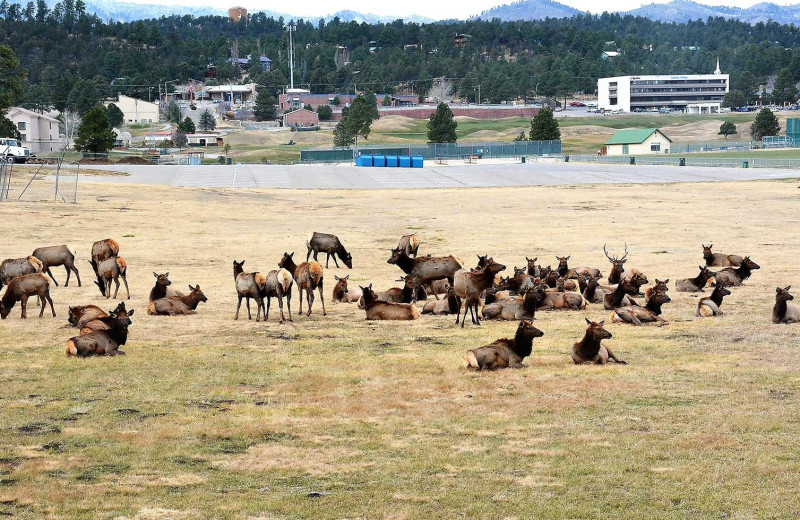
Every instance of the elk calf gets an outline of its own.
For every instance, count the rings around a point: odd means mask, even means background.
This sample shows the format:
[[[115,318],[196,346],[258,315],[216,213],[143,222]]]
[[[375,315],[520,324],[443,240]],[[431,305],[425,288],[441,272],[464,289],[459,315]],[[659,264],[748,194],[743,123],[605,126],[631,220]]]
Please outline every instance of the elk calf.
[[[774,306],[772,319],[774,324],[784,323],[788,324],[800,322],[800,306],[788,302],[795,299],[789,292],[791,285],[784,288],[776,287],[776,302]]]
[[[348,268],[352,268],[352,256],[345,248],[337,236],[330,234],[315,232],[307,239],[307,263],[312,253],[315,261],[317,261],[319,252],[327,253],[326,264],[325,268],[329,268],[329,261],[332,255],[337,269],[339,266],[335,256],[338,256]]]
[[[335,303],[351,303],[358,302],[363,293],[358,289],[349,289],[348,285],[349,275],[348,275],[343,278],[334,275],[334,278],[337,282],[333,289],[332,296],[332,301]]]
[[[407,304],[388,302],[377,300],[371,284],[367,287],[360,286],[363,293],[364,305],[367,320],[414,320],[420,318],[420,311],[412,304]]]
[[[724,314],[720,308],[724,297],[731,294],[731,293],[726,286],[717,282],[717,283],[710,297],[701,298],[696,309],[696,317],[706,317],[719,316]]]
[[[38,248],[33,251],[32,255],[41,261],[43,266],[43,272],[49,276],[58,287],[58,283],[49,268],[64,265],[67,275],[65,285],[66,288],[69,282],[71,273],[75,272],[79,288],[81,285],[80,276],[74,262],[74,255],[66,245],[52,246]]]
[[[679,292],[703,292],[706,285],[709,280],[714,277],[714,273],[704,266],[699,266],[700,272],[696,278],[678,279],[676,282],[676,290]]]
[[[41,306],[39,318],[42,317],[46,306],[46,302],[49,302],[53,317],[56,316],[52,300],[49,293],[49,281],[47,277],[40,273],[36,273],[19,276],[13,279],[9,283],[5,293],[0,301],[0,317],[5,320],[16,303],[20,301],[21,307],[21,319],[27,319],[27,302],[29,297],[34,295],[38,296]]]
[[[207,302],[207,298],[198,285],[194,287],[189,285],[190,292],[185,295],[162,298],[149,302],[147,310],[149,315],[170,315],[168,316],[194,314],[197,307],[201,302]]]
[[[454,288],[448,285],[446,294],[444,299],[427,302],[422,309],[422,314],[442,315],[459,314],[461,309],[462,301],[460,297],[456,293]]]
[[[127,343],[128,329],[131,324],[130,317],[134,315],[135,310],[125,311],[123,303],[122,310],[109,312],[109,329],[91,332],[71,338],[66,343],[66,357],[114,356],[126,354],[118,348]]]
[[[33,256],[16,259],[7,259],[0,263],[0,289],[9,284],[12,279],[24,275],[38,273],[42,272],[43,268],[42,262],[37,258]]]
[[[542,331],[533,326],[532,322],[523,320],[519,324],[514,338],[507,338],[499,339],[488,345],[470,350],[467,354],[467,368],[479,371],[483,369],[492,370],[504,368],[524,368],[523,359],[531,354],[533,339],[545,335]]]
[[[602,344],[602,340],[613,338],[612,334],[603,327],[604,321],[598,322],[593,322],[585,318],[586,323],[589,325],[582,340],[579,342],[574,343],[572,350],[572,359],[575,364],[581,364],[585,363],[605,365],[611,359],[620,364],[626,364],[628,363],[616,357],[607,346]]]

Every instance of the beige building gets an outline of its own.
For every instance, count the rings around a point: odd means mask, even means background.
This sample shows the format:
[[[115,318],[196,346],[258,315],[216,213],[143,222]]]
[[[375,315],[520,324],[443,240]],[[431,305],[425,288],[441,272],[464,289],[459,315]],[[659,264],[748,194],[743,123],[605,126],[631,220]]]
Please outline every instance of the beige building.
[[[669,153],[669,149],[672,141],[658,129],[652,128],[647,129],[637,129],[621,130],[614,134],[604,145],[600,152],[601,155],[635,155]]]
[[[56,119],[47,115],[38,113],[19,107],[12,107],[7,111],[7,116],[14,124],[21,136],[22,146],[29,149],[32,154],[60,151],[63,145],[59,135],[59,121]]]
[[[113,103],[123,112],[125,124],[140,123],[157,123],[159,120],[159,109],[158,104],[119,94],[117,101],[110,101],[105,103],[106,106]]]

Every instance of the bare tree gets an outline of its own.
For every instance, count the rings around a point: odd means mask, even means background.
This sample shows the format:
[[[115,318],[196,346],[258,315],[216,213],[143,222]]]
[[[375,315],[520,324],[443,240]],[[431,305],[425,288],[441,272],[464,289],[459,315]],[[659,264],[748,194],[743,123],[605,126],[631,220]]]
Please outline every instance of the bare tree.
[[[77,129],[81,122],[81,117],[77,112],[67,109],[62,112],[58,117],[60,122],[59,127],[59,132],[65,136],[66,145],[68,148],[76,136]]]

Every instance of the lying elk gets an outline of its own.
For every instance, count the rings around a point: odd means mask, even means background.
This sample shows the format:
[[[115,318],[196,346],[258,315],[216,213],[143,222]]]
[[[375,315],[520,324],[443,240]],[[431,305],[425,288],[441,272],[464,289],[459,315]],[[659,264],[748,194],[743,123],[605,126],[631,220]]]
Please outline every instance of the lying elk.
[[[69,306],[69,315],[68,320],[69,324],[80,329],[84,327],[90,321],[108,316],[108,314],[99,307],[94,305],[86,305],[82,306]]]
[[[108,315],[111,320],[110,329],[92,332],[71,338],[66,343],[66,355],[78,357],[123,355],[126,353],[119,350],[119,346],[126,345],[129,327],[132,323],[130,319],[134,314],[135,310],[125,311],[124,307],[120,312],[113,311]]]
[[[788,324],[800,322],[800,306],[788,302],[795,299],[789,292],[791,285],[784,288],[776,287],[776,302],[774,306],[772,319],[774,324],[784,323]]]
[[[649,299],[653,292],[666,292],[669,290],[668,287],[669,279],[662,280],[655,279],[655,284],[647,289],[645,293],[645,298]]]
[[[609,293],[605,289],[600,287],[598,279],[590,276],[584,276],[583,278],[585,285],[582,295],[587,302],[595,304],[603,304],[605,295]]]
[[[459,314],[462,306],[462,300],[456,293],[454,288],[447,285],[447,290],[444,299],[427,302],[424,306],[421,313],[424,314],[440,315]]]
[[[120,248],[118,243],[114,239],[108,238],[103,240],[98,241],[93,244],[91,252],[91,258],[94,263],[92,267],[96,268],[103,261],[109,258],[118,256],[119,250]]]
[[[537,308],[541,305],[545,293],[534,288],[529,288],[523,296],[515,296],[508,298],[498,300],[490,304],[485,305],[482,311],[483,318],[493,320],[512,320],[533,319]]]
[[[420,242],[416,234],[409,234],[401,237],[398,244],[397,248],[405,251],[406,255],[411,257],[416,258],[418,253],[418,249],[420,245]]]
[[[532,322],[523,320],[519,324],[514,338],[507,338],[499,339],[488,345],[470,350],[467,354],[467,368],[479,371],[483,369],[492,370],[504,368],[524,368],[523,359],[531,354],[533,339],[545,335],[542,331],[533,326]]]
[[[669,323],[660,316],[662,312],[661,308],[663,304],[671,302],[670,297],[662,292],[653,292],[644,307],[636,305],[616,308],[611,315],[611,319],[612,323],[629,323],[637,326],[646,323],[659,322],[660,326]]]
[[[531,259],[526,256],[527,270],[527,274],[535,278],[540,277],[541,273],[541,266],[536,265],[536,261],[538,260],[537,256]]]
[[[731,293],[726,286],[717,282],[713,292],[710,297],[701,298],[698,304],[695,315],[698,317],[705,317],[720,316],[724,314],[720,308],[724,297],[731,294]]]
[[[595,278],[601,278],[602,276],[601,272],[599,269],[587,267],[569,268],[568,261],[570,259],[571,255],[564,257],[555,256],[559,262],[558,268],[557,269],[559,276],[569,279],[574,279],[584,275],[589,275]]]
[[[277,298],[281,316],[280,323],[284,323],[286,318],[283,309],[283,301],[285,297],[289,317],[289,321],[293,321],[291,314],[291,290],[295,280],[287,269],[281,268],[271,271],[267,274],[265,287],[262,292],[262,301],[266,299],[266,309],[262,307],[265,321],[268,320],[268,316],[272,297]]]
[[[396,265],[402,269],[405,273],[412,276],[416,287],[430,286],[433,281],[447,279],[452,286],[455,272],[463,268],[463,264],[460,260],[453,256],[441,257],[435,257],[429,256],[416,258],[412,258],[407,255],[404,250],[396,248],[392,250],[392,254],[387,263]],[[418,301],[415,293],[414,304]],[[434,292],[434,296],[437,300],[439,298]]]
[[[378,300],[397,303],[413,303],[416,292],[416,300],[427,300],[427,293],[423,287],[416,286],[412,275],[407,275],[403,278],[396,280],[398,282],[404,282],[403,288],[395,287],[376,293],[376,297]],[[362,293],[359,300],[359,309],[364,307]]]
[[[67,274],[65,285],[66,288],[69,283],[71,272],[75,273],[79,288],[81,284],[79,272],[74,261],[74,255],[65,244],[58,246],[51,246],[39,248],[33,251],[32,255],[41,261],[43,265],[43,272],[47,274],[58,287],[58,283],[50,270],[51,267],[64,266]]]
[[[119,279],[123,279],[127,295],[127,299],[131,299],[127,279],[127,263],[122,257],[111,257],[101,261],[99,265],[94,265],[94,260],[90,261],[97,275],[97,279],[95,283],[106,298],[111,298],[111,286],[112,280],[115,284],[115,290],[113,298],[116,299],[120,286]]]
[[[454,277],[454,288],[457,295],[464,300],[464,316],[461,324],[463,329],[465,323],[467,310],[469,310],[474,324],[480,325],[480,317],[479,313],[480,299],[481,294],[488,288],[492,286],[496,275],[506,269],[505,265],[495,262],[492,258],[488,258],[483,268],[472,271],[461,269],[455,272]],[[459,315],[457,315],[456,324],[459,322]]]
[[[43,269],[43,264],[39,259],[33,256],[29,256],[24,258],[3,260],[0,264],[0,289],[9,284],[16,277],[30,274],[41,273]]]
[[[382,301],[377,299],[376,295],[372,289],[372,283],[367,287],[359,286],[363,293],[364,306],[367,320],[414,320],[420,318],[420,311],[412,304],[406,304]]]
[[[545,292],[544,296],[539,307],[541,310],[584,310],[588,304],[581,294],[574,292]]]
[[[598,322],[593,322],[585,318],[586,323],[589,325],[581,341],[574,343],[571,356],[575,364],[580,364],[587,363],[605,365],[611,359],[620,364],[626,364],[628,363],[616,357],[608,347],[602,344],[602,340],[613,338],[612,334],[603,327],[604,321]]]
[[[234,320],[238,320],[242,299],[246,298],[246,305],[248,313],[248,320],[252,319],[251,315],[250,302],[251,298],[255,299],[257,304],[257,315],[256,322],[260,321],[260,310],[263,305],[263,299],[262,295],[266,282],[266,277],[258,272],[250,273],[244,272],[243,267],[245,260],[238,262],[233,259],[233,273],[238,300],[236,312]]]
[[[153,272],[156,282],[149,295],[148,301],[151,302],[160,299],[168,297],[168,288],[171,284],[171,282],[168,278],[169,272],[162,274],[158,274]]]
[[[355,288],[351,290],[348,286],[349,275],[342,278],[334,275],[334,278],[337,282],[332,291],[332,301],[335,303],[357,303],[363,294],[359,289]]]
[[[307,316],[310,316],[312,312],[312,306],[315,298],[313,291],[318,289],[323,309],[323,316],[327,316],[326,312],[323,291],[323,283],[324,279],[322,266],[317,261],[306,262],[296,265],[293,260],[294,251],[291,254],[285,252],[278,265],[279,268],[286,269],[293,277],[297,285],[299,296],[299,311],[302,315],[302,298],[303,292],[305,289],[308,306]]]
[[[703,253],[703,257],[706,261],[706,265],[710,267],[714,266],[725,267],[731,267],[729,266],[737,267],[741,265],[743,258],[738,255],[728,255],[720,253],[712,253],[713,243],[707,246],[702,243]]]
[[[332,255],[337,269],[339,266],[336,257],[337,255],[348,268],[352,268],[352,256],[345,248],[337,236],[330,234],[315,232],[307,239],[306,245],[308,249],[306,263],[308,261],[312,253],[315,261],[317,261],[319,251],[327,254],[325,269],[329,267],[329,261]]]
[[[705,266],[699,266],[700,272],[696,278],[678,279],[676,282],[676,290],[679,292],[703,292],[710,279],[714,277],[714,273]]]
[[[56,316],[52,300],[49,293],[49,281],[47,277],[41,273],[35,273],[19,276],[11,280],[0,302],[0,317],[5,320],[16,303],[20,301],[21,307],[21,319],[27,319],[27,303],[29,296],[37,295],[41,306],[39,318],[42,317],[46,306],[46,302],[49,302],[53,317]]]
[[[200,302],[207,302],[207,298],[198,285],[194,287],[189,285],[190,292],[184,295],[162,298],[149,302],[147,309],[148,315],[168,315],[170,316],[194,314]]]
[[[749,256],[746,256],[739,267],[729,267],[717,272],[713,275],[717,283],[729,286],[739,286],[751,276],[753,270],[760,269],[760,266],[751,260]]]
[[[113,316],[125,311],[125,302],[120,302],[115,309],[107,314],[88,321],[80,328],[80,335],[84,335],[90,333],[98,331],[108,330],[112,328],[114,320],[114,316]]]
[[[619,283],[622,278],[631,278],[637,273],[641,274],[641,270],[634,268],[626,272],[624,265],[627,261],[626,257],[628,256],[627,244],[625,244],[625,251],[622,258],[617,258],[616,255],[612,257],[608,254],[605,243],[603,249],[606,257],[612,264],[612,269],[608,277],[608,284],[615,285]]]
[[[637,294],[638,289],[626,280],[624,280],[618,284],[614,290],[606,293],[603,298],[604,310],[612,310],[621,307],[631,305],[636,305],[636,302],[631,299],[631,296]]]

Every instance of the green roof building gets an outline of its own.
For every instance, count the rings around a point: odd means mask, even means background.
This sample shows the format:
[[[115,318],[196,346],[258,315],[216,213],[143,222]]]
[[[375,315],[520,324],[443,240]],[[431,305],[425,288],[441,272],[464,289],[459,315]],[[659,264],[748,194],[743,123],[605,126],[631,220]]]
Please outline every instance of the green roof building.
[[[662,132],[656,128],[648,128],[644,129],[629,129],[621,130],[616,133],[606,142],[601,150],[601,155],[635,155],[668,153],[672,141]]]

